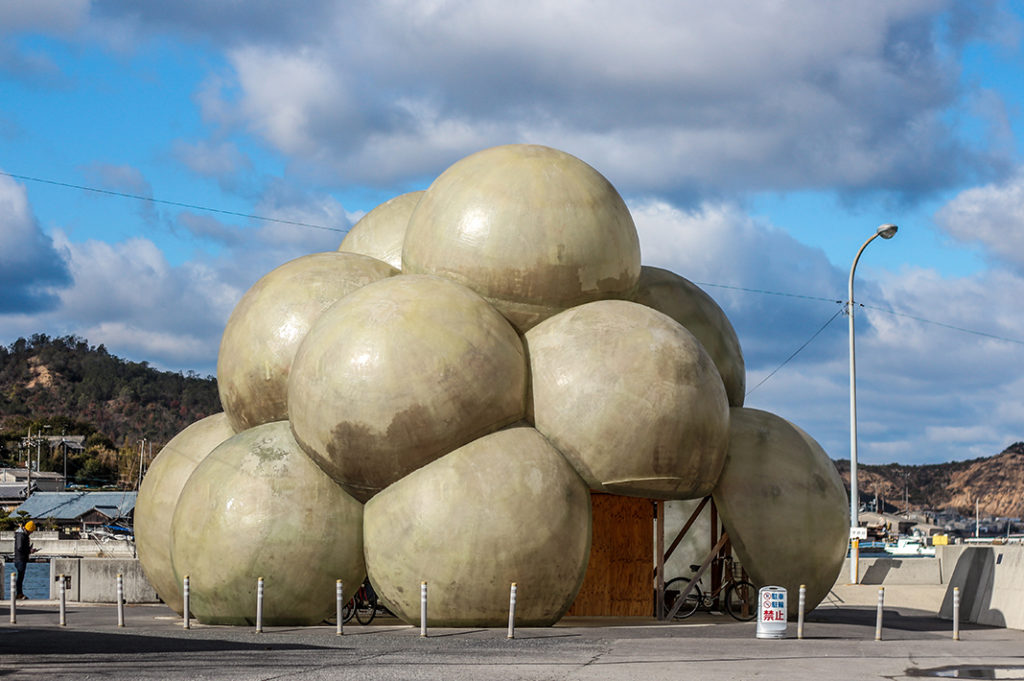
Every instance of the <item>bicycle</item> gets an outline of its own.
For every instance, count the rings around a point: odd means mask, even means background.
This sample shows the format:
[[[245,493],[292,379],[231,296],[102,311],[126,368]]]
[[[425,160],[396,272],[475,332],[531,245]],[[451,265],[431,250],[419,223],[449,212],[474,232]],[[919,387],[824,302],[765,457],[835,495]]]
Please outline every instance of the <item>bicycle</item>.
[[[702,590],[700,579],[691,589],[675,615],[674,619],[685,619],[702,607],[707,610],[711,609],[718,598],[724,591],[724,603],[726,612],[738,621],[749,621],[757,617],[757,590],[752,583],[736,575],[736,566],[732,557],[723,559],[726,578],[716,590],[706,592]],[[677,597],[684,591],[691,581],[690,577],[676,577],[665,584],[666,607],[670,612]],[[695,573],[700,569],[700,565],[691,565],[690,569]]]
[[[376,616],[378,608],[378,598],[376,593],[369,581],[365,580],[356,593],[343,607],[342,614],[343,622],[348,623],[354,616],[361,625],[369,625]]]

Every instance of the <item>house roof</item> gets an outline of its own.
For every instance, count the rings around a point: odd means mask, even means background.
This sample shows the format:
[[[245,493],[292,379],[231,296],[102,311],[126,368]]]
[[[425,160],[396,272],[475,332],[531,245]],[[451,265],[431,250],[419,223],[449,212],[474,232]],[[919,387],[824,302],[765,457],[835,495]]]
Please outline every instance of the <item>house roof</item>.
[[[7,500],[24,499],[26,484],[24,483],[0,483],[0,500]]]
[[[137,492],[133,491],[107,492],[35,492],[14,511],[25,511],[31,518],[52,518],[60,520],[74,520],[95,509],[112,518],[127,517],[134,509]]]

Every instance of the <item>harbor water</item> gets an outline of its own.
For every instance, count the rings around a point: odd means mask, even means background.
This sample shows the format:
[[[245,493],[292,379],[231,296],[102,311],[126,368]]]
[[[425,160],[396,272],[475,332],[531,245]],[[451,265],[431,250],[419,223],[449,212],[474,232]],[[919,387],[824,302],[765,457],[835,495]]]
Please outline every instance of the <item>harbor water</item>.
[[[50,596],[49,580],[50,574],[50,563],[46,562],[28,562],[26,577],[23,586],[23,590],[28,599],[48,600]],[[13,562],[6,562],[4,568],[2,599],[7,600],[10,596],[10,588],[11,580],[17,578]]]

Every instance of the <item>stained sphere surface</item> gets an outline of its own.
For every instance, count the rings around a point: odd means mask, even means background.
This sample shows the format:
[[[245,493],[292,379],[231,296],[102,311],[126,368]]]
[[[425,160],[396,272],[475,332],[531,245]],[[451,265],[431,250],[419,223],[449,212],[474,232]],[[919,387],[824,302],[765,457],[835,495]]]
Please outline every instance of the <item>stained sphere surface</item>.
[[[183,610],[181,584],[174,575],[170,550],[173,513],[182,489],[192,472],[211,451],[235,434],[225,413],[218,413],[191,424],[176,435],[166,444],[148,468],[140,486],[134,511],[134,538],[139,561],[148,580],[162,600],[179,615]]]
[[[366,255],[385,262],[399,270],[402,270],[402,253],[406,229],[411,215],[424,192],[416,191],[399,195],[376,207],[360,219],[349,231],[338,250]]]
[[[351,253],[325,252],[301,257],[284,264],[264,276],[242,297],[229,318],[221,341],[217,367],[218,388],[222,404],[235,430],[239,432],[257,425],[287,419],[287,380],[296,351],[312,324],[325,310],[347,294],[369,283],[397,274],[397,270],[379,260]]]
[[[495,305],[522,332],[562,309],[599,299],[630,297],[640,274],[639,239],[630,213],[616,190],[601,174],[582,161],[564,152],[537,145],[507,145],[480,151],[453,164],[432,183],[409,218],[403,253],[403,272],[441,275],[470,287]]]
[[[724,386],[712,361],[694,335],[667,316],[648,307],[627,301],[599,301],[569,309],[531,329],[525,336],[531,367],[532,391],[531,415],[536,428],[573,464],[592,489],[631,496],[674,499],[696,498],[711,493],[724,462],[729,433],[729,411]]]
[[[736,553],[755,584],[784,586],[790,594],[798,593],[800,584],[806,584],[807,611],[811,610],[828,594],[842,566],[848,543],[848,506],[846,492],[834,464],[814,439],[794,425],[774,414],[749,408],[732,408],[731,413],[730,443],[725,466],[713,496]],[[797,599],[789,597],[790,614],[796,614]]]
[[[433,626],[501,626],[508,621],[510,583],[517,583],[516,623],[527,627],[554,624],[571,605],[581,585],[589,556],[591,532],[590,495],[584,482],[549,443],[530,426],[514,426],[479,439],[431,463],[384,490],[365,506],[366,558],[370,579],[388,608],[407,623],[420,622],[420,583],[428,581],[428,623]]]
[[[634,301],[662,312],[681,324],[697,338],[714,361],[725,386],[730,406],[743,406],[745,394],[745,365],[739,341],[734,329],[724,312],[710,296],[690,281],[672,272],[659,268],[643,266]]]
[[[510,324],[481,297],[467,288],[443,278],[419,275],[400,275],[368,285],[346,297],[320,317],[297,352],[289,383],[290,421],[297,440],[324,470],[360,500],[366,500],[380,490],[428,462],[476,438],[523,418],[527,371],[522,342]]]
[[[361,583],[365,574],[362,540],[362,505],[326,476],[295,443],[287,422],[274,422],[243,431],[220,445],[198,466],[184,486],[174,513],[171,550],[176,579],[190,576],[191,610],[201,623],[246,625],[254,622],[258,577],[265,579],[264,623],[268,625],[317,625],[333,612],[336,579],[353,586]]]

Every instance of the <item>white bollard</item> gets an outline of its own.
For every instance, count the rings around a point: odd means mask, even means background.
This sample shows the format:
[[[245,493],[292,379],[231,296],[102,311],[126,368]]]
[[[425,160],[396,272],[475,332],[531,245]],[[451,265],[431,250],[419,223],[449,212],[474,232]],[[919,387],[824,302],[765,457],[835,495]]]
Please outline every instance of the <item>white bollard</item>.
[[[119,573],[117,576],[117,605],[118,627],[125,627],[124,595],[123,575]]]
[[[16,601],[17,597],[16,584],[16,572],[12,572],[10,579],[10,624],[16,624]]]
[[[423,581],[421,584],[421,628],[420,637],[427,637],[427,582]]]
[[[345,604],[345,588],[340,579],[337,584],[334,586],[334,598],[336,602],[335,606],[338,611],[338,629],[337,636],[343,636],[345,633],[345,618],[344,614]]]
[[[59,626],[66,626],[67,622],[66,615],[66,592],[65,579],[62,573],[59,577]]]
[[[255,633],[262,633],[263,629],[263,618],[264,596],[264,581],[263,577],[259,577],[257,581],[257,594],[256,617],[256,626]]]
[[[876,621],[875,640],[878,641],[882,641],[882,627],[883,615],[884,593],[884,587],[880,587],[878,591],[878,600]]]
[[[183,581],[183,629],[190,629],[190,580],[188,575],[185,575]]]
[[[953,587],[953,640],[959,641],[960,639],[959,625],[960,613],[960,594],[959,587]]]
[[[511,639],[515,638],[514,629],[514,624],[517,595],[517,584],[513,582],[510,589],[510,599],[509,614],[507,638]]]
[[[799,588],[798,613],[797,636],[798,639],[803,639],[804,622],[806,599],[806,585],[801,584]]]

